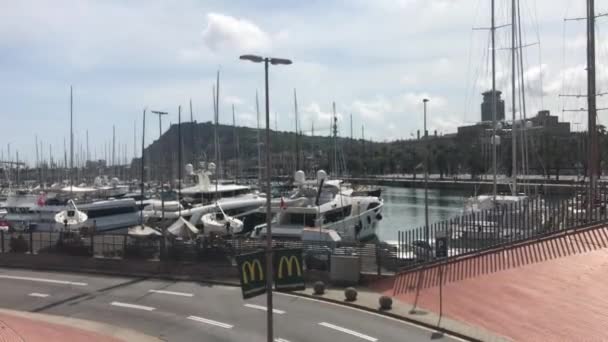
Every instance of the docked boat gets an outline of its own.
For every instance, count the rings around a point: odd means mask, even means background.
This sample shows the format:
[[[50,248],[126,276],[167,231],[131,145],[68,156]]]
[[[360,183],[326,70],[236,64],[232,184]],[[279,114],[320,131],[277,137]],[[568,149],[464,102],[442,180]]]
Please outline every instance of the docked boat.
[[[201,162],[201,170],[197,172],[190,172],[197,184],[181,190],[182,202],[189,202],[188,208],[176,201],[164,201],[164,211],[160,200],[153,200],[144,208],[144,216],[153,220],[164,219],[175,219],[181,217],[187,218],[191,224],[204,227],[203,217],[207,214],[221,213],[241,222],[243,226],[237,230],[233,230],[233,234],[244,234],[252,231],[254,226],[265,222],[265,213],[258,210],[266,201],[265,197],[254,191],[249,186],[223,183],[211,184],[210,177],[215,170],[215,166],[212,162],[207,165]],[[207,224],[214,226],[212,221],[216,220],[223,221],[209,214],[206,219]],[[238,221],[234,221],[231,225],[236,225]]]
[[[4,219],[11,230],[22,231],[28,230],[47,231],[55,231],[63,229],[63,219],[59,223],[55,219],[58,214],[65,211],[71,201],[75,204],[80,212],[86,214],[87,218],[80,226],[94,229],[98,232],[126,229],[139,223],[139,217],[135,200],[131,199],[121,199],[101,198],[96,195],[96,189],[88,188],[72,187],[72,197],[69,192],[60,191],[52,193],[33,193],[22,191],[16,192],[8,197],[6,205],[7,213]]]
[[[286,198],[274,199],[271,203],[271,210],[275,216],[272,225],[272,236],[279,238],[302,239],[303,231],[306,227],[307,235],[316,230],[322,232],[330,230],[336,232],[343,241],[365,241],[377,239],[376,232],[378,223],[382,218],[383,201],[379,197],[369,196],[353,196],[342,191],[342,180],[327,180],[327,174],[321,170],[317,174],[317,180],[307,181],[303,171],[297,171],[294,184],[298,187]],[[254,228],[252,238],[263,238],[266,234],[266,225],[262,224]]]
[[[222,212],[217,212],[213,213],[204,214],[202,218],[203,232],[204,234],[215,233],[230,235],[233,234],[237,234],[241,232],[243,228],[243,222],[237,218],[231,217]]]

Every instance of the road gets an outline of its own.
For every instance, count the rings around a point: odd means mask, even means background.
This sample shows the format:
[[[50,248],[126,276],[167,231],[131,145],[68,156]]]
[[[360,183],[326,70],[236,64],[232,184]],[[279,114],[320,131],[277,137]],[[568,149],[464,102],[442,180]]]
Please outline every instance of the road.
[[[266,341],[265,296],[245,300],[241,298],[240,288],[191,282],[36,271],[0,268],[0,307],[9,309],[65,316],[101,322],[132,329],[170,341]],[[360,341],[426,341],[430,340],[457,341],[454,337],[437,335],[431,330],[383,316],[342,306],[275,292],[275,341],[281,342]]]

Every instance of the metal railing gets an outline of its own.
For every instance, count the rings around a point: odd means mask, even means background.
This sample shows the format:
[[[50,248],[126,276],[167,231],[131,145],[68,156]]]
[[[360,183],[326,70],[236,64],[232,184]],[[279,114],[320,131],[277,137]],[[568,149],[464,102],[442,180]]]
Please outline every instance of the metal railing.
[[[463,215],[432,223],[428,228],[428,241],[427,237],[427,227],[423,226],[414,229],[398,232],[397,249],[397,261],[403,270],[437,262],[436,237],[447,237],[447,259],[478,253],[482,251],[547,236],[562,231],[608,222],[608,190],[604,184],[597,187],[592,208],[588,202],[588,187],[578,186],[573,188],[574,195],[560,200],[552,200],[539,196],[521,197],[508,203],[508,197],[499,196],[497,202],[502,201],[502,205],[494,205],[486,209],[474,209]],[[488,196],[489,203],[495,203]]]
[[[169,239],[166,250],[163,254],[161,237],[150,239],[135,238],[124,234],[74,234],[55,232],[8,232],[0,231],[0,253],[45,254],[53,254],[112,259],[134,259],[158,261],[163,260],[170,260],[175,262],[202,263],[206,262],[232,264],[236,255],[252,252],[265,248],[266,241],[254,239],[230,238],[200,238],[189,242],[178,239]],[[322,241],[275,240],[272,246],[276,248],[301,248],[309,268],[328,270],[330,255],[334,254],[358,256],[361,261],[361,272],[382,274],[393,273],[397,268],[397,248],[384,243],[365,243],[347,242],[333,243]]]

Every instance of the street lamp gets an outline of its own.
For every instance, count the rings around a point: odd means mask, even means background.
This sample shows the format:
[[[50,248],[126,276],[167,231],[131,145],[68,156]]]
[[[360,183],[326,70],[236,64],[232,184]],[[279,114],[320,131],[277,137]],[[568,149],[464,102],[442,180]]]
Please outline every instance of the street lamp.
[[[239,59],[259,63],[264,62],[265,70],[265,84],[266,120],[266,142],[265,146],[266,154],[266,244],[266,281],[267,303],[267,342],[273,342],[273,309],[272,290],[273,274],[272,249],[271,218],[271,179],[270,136],[269,94],[268,71],[269,63],[273,65],[289,65],[293,62],[288,59],[263,57],[255,55],[241,55]]]
[[[425,238],[426,242],[430,244],[429,220],[428,213],[428,156],[429,152],[428,143],[427,120],[427,102],[429,102],[429,99],[425,98],[423,99],[424,117],[424,126],[425,152],[425,161],[424,188],[425,202],[424,200],[425,206]]]

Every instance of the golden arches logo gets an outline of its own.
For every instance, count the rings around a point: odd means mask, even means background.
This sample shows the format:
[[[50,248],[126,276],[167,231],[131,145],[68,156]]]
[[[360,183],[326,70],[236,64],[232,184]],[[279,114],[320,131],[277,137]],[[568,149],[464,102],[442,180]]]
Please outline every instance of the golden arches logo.
[[[286,265],[287,271],[287,276],[292,277],[295,271],[298,276],[302,276],[302,270],[301,265],[299,260],[296,256],[292,255],[288,257],[286,256],[281,257],[279,262],[278,269],[278,279],[282,279],[284,276],[283,272],[284,268],[283,266]],[[295,263],[295,269],[293,268]]]
[[[264,275],[262,266],[259,260],[255,259],[257,260],[247,261],[243,262],[242,266],[242,270],[243,284],[247,284],[251,281],[256,281],[256,265],[258,271],[257,273],[258,277],[257,277],[259,281],[264,280]]]

